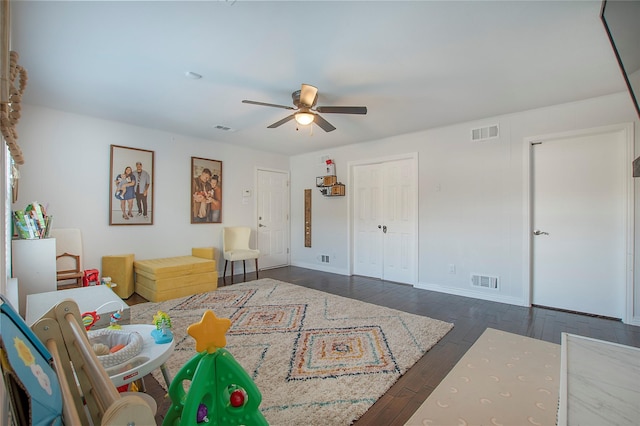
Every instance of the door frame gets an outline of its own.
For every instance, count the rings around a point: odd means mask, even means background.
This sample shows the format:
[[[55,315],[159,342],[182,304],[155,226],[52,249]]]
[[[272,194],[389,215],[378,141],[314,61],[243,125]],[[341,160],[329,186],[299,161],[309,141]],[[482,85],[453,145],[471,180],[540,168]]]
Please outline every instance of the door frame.
[[[628,165],[627,177],[623,182],[623,193],[626,194],[625,201],[625,248],[626,252],[625,267],[626,273],[625,294],[623,322],[634,325],[640,325],[640,318],[634,319],[634,203],[634,185],[631,165],[634,158],[634,127],[632,122],[619,124],[529,137],[525,137],[523,143],[523,288],[525,289],[524,302],[525,306],[531,306],[533,294],[533,240],[532,236],[533,228],[533,204],[531,186],[533,182],[532,153],[532,146],[536,143],[561,139],[589,136],[606,133],[612,133],[622,131],[626,140],[626,145],[624,163]]]
[[[287,208],[286,213],[288,222],[287,237],[287,243],[288,249],[286,266],[291,266],[291,189],[291,180],[290,171],[286,170],[257,166],[255,169],[254,180],[255,196],[253,201],[254,205],[254,215],[256,235],[256,247],[259,247],[259,231],[258,193],[260,187],[259,184],[259,175],[260,171],[279,173],[286,175],[288,183],[287,188]],[[259,271],[263,269],[259,267]]]
[[[404,154],[393,155],[371,159],[351,161],[347,162],[348,171],[347,178],[347,188],[354,189],[354,169],[359,166],[378,164],[400,160],[412,160],[415,166],[414,205],[413,207],[416,214],[416,218],[414,226],[414,257],[415,261],[412,282],[413,286],[417,285],[419,274],[419,237],[418,233],[419,227],[419,171],[418,151]],[[355,195],[353,190],[350,190],[347,198],[348,230],[347,236],[348,240],[347,263],[349,276],[353,275],[354,266],[353,263],[354,243],[355,239],[353,234],[354,230],[354,199]]]

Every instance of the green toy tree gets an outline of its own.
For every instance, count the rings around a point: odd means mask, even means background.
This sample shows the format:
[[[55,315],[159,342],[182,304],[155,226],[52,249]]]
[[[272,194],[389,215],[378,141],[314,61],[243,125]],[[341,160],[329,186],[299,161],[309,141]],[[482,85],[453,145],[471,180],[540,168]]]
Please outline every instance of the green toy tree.
[[[175,426],[198,425],[269,425],[258,408],[262,399],[258,388],[243,368],[226,349],[226,333],[232,322],[225,318],[217,318],[211,310],[207,310],[199,323],[192,324],[186,330],[196,341],[196,349],[198,353],[181,368],[169,387],[169,394],[172,404],[163,421],[163,425]],[[183,383],[186,379],[191,382],[188,392],[185,392]]]

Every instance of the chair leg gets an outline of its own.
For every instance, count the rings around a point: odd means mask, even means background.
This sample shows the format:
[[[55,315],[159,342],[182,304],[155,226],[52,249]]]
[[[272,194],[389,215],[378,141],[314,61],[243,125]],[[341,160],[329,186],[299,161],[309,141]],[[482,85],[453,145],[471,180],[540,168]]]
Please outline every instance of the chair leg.
[[[247,282],[246,281],[246,264],[244,259],[243,261],[243,281]]]
[[[227,282],[226,281],[226,273],[228,260],[225,260],[225,263],[223,275],[223,283]]]
[[[234,282],[233,280],[234,278],[234,261],[231,261],[231,284],[235,283]]]
[[[258,258],[256,258],[255,261],[255,267],[256,275],[256,279],[259,279],[258,270]]]

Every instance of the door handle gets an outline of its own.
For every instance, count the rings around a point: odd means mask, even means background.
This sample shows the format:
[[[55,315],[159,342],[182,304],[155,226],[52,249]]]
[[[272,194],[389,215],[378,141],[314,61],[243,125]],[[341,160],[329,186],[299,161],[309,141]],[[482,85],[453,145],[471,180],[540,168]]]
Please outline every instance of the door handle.
[[[547,232],[542,231],[538,230],[534,230],[533,233],[535,235],[549,235],[549,233]]]
[[[262,227],[266,227],[266,225],[260,224],[257,226]]]
[[[387,227],[386,225],[382,227],[383,233],[386,233],[387,231]]]

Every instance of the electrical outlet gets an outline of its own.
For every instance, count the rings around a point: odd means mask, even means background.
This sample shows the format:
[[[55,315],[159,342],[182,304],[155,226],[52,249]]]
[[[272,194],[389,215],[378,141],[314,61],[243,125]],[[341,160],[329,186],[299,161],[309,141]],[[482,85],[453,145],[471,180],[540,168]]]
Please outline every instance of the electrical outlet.
[[[454,274],[456,273],[456,269],[455,264],[449,264],[449,272],[450,274]]]

